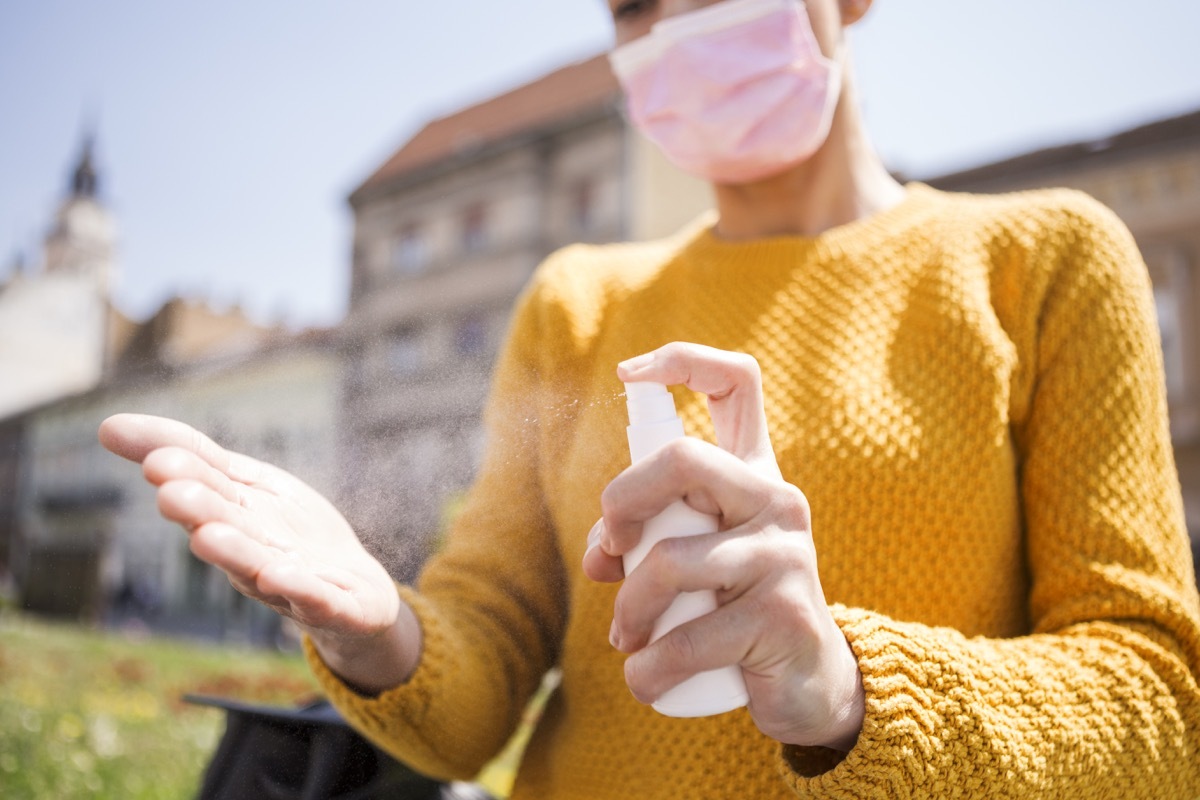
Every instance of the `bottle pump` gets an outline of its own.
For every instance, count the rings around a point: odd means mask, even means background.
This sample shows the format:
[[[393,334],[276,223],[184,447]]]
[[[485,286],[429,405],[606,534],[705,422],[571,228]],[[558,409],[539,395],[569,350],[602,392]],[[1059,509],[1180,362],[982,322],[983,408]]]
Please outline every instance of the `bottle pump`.
[[[664,384],[649,382],[625,383],[629,422],[627,433],[631,456],[635,463],[669,442],[685,435],[671,395]],[[653,706],[659,712],[671,717],[695,717],[715,715],[747,705],[748,695],[740,667],[731,666],[699,673],[666,692]],[[629,575],[636,570],[652,547],[663,539],[718,531],[718,518],[697,511],[678,499],[655,517],[645,522],[642,537],[638,545],[623,557],[625,574]],[[652,642],[679,625],[717,609],[716,592],[707,590],[680,594],[656,622],[651,637]]]

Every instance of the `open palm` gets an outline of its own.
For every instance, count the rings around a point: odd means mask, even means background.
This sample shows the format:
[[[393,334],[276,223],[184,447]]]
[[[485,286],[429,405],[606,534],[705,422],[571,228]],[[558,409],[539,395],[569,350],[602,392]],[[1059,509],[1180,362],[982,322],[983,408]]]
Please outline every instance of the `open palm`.
[[[203,434],[182,422],[147,415],[119,414],[104,420],[99,431],[100,442],[110,451],[141,464],[147,481],[158,487],[158,506],[164,517],[183,526],[188,533],[193,554],[224,571],[236,589],[291,618],[308,631],[349,637],[374,636],[395,623],[400,603],[395,587],[382,565],[364,549],[344,517],[320,494],[288,472],[244,455],[225,450]]]

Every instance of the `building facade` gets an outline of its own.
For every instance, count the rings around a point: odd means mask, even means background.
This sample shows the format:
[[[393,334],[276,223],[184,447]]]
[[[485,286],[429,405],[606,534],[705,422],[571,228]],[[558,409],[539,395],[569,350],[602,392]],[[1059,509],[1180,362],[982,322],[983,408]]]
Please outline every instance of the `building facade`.
[[[18,496],[20,538],[10,558],[25,607],[44,613],[112,621],[136,617],[161,630],[211,638],[270,641],[278,627],[276,615],[238,595],[221,572],[192,556],[184,532],[158,515],[155,489],[144,481],[140,469],[106,452],[95,435],[102,419],[118,412],[148,413],[182,420],[205,432],[227,448],[255,456],[291,472],[324,494],[333,493],[340,375],[336,343],[330,331],[316,331],[261,344],[251,352],[198,357],[177,366],[165,381],[152,369],[117,374],[92,391],[51,403],[24,416],[24,457]]]
[[[216,311],[203,304],[173,298],[144,322],[131,321],[109,307],[108,288],[113,266],[114,222],[98,201],[90,144],[86,144],[36,270],[15,276],[0,294],[0,395],[8,402],[0,416],[0,588],[27,609],[60,616],[96,620],[140,619],[162,629],[220,638],[269,639],[279,618],[236,594],[222,574],[193,557],[181,532],[158,515],[154,491],[136,466],[123,462],[99,446],[96,429],[105,417],[116,412],[141,412],[182,419],[228,446],[284,467],[326,494],[333,495],[341,374],[336,340],[332,331],[311,331],[296,335],[256,324],[235,308]]]
[[[605,242],[667,234],[711,204],[706,186],[676,171],[628,127],[619,109],[619,89],[603,56],[566,67],[512,91],[428,124],[381,166],[349,197],[355,220],[351,307],[343,331],[347,378],[344,387],[344,463],[349,465],[339,497],[355,528],[398,579],[413,577],[475,472],[483,444],[480,417],[495,356],[505,334],[513,302],[539,263],[555,249],[576,242]]]
[[[949,190],[998,192],[1055,186],[1081,189],[1114,210],[1129,227],[1145,259],[1153,285],[1162,342],[1173,443],[1184,496],[1188,525],[1194,546],[1200,542],[1200,296],[1200,111],[1142,126],[1105,137],[1042,150],[929,180],[932,185]]]
[[[101,202],[91,136],[86,137],[63,200],[44,242],[41,258],[29,268],[16,271],[0,284],[0,394],[0,420],[60,396],[86,390],[99,382],[105,364],[110,290],[116,258],[116,229],[113,217]]]

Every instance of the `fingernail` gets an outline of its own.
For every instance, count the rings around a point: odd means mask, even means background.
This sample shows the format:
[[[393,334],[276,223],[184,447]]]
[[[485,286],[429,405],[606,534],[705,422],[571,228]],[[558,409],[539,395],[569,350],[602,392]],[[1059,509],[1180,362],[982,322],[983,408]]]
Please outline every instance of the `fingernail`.
[[[620,643],[615,618],[610,627],[609,637],[610,645],[616,649],[620,650]]]
[[[599,544],[603,529],[603,520],[601,519],[596,522],[590,530],[587,536],[587,549],[590,550]]]
[[[583,558],[587,559],[591,552],[599,546],[603,531],[603,521],[599,520],[592,528],[589,532],[587,538],[587,544]]]
[[[654,359],[654,353],[647,353],[618,363],[618,367],[627,371],[634,371],[650,364]]]

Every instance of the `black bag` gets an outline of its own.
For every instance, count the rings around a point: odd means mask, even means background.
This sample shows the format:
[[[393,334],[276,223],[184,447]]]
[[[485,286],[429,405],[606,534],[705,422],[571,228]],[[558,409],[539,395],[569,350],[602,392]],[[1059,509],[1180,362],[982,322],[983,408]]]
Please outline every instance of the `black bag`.
[[[226,710],[226,730],[207,768],[197,800],[399,800],[492,800],[490,795],[476,787],[464,784],[445,784],[416,773],[371,744],[349,726],[326,700],[295,709],[253,705],[215,697],[184,695],[184,701]]]

